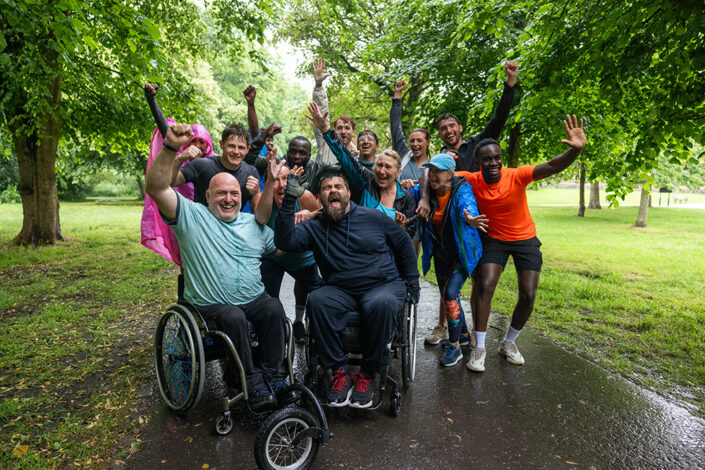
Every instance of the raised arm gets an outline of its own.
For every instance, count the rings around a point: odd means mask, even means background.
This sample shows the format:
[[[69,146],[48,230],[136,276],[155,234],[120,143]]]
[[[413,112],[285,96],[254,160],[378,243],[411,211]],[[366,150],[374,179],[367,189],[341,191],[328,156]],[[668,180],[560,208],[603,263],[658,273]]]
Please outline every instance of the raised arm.
[[[309,233],[301,224],[295,224],[295,208],[296,200],[304,194],[305,188],[300,184],[298,176],[291,172],[287,177],[287,186],[285,195],[281,204],[275,225],[276,228],[274,236],[275,244],[280,250],[287,252],[299,252],[311,250],[312,245]]]
[[[325,80],[332,75],[325,72],[326,60],[319,57],[311,64],[315,82],[315,86],[312,95],[312,99],[317,105],[323,114],[326,115],[326,119],[329,123],[328,115],[329,111],[328,99],[326,89],[323,84]],[[331,151],[326,144],[322,134],[318,128],[314,126],[314,134],[317,146],[317,150],[316,161],[321,161],[325,163],[334,163],[335,159]]]
[[[374,178],[374,173],[360,164],[358,160],[352,156],[347,148],[331,128],[327,120],[328,112],[322,113],[314,101],[309,104],[309,110],[310,114],[306,116],[322,134],[327,145],[334,154],[342,169],[346,174],[350,180],[350,184],[357,189],[362,189],[369,180]]]
[[[168,219],[172,219],[176,218],[177,212],[177,198],[176,193],[170,188],[171,171],[176,152],[179,148],[189,142],[193,136],[193,132],[190,125],[186,124],[175,124],[168,127],[163,146],[154,159],[146,175],[146,191],[149,195],[156,203],[161,213]]]
[[[168,123],[156,100],[156,95],[159,89],[158,85],[150,83],[146,83],[144,88],[145,96],[150,109],[158,129],[163,139],[166,135],[168,126]]]
[[[276,123],[272,123],[269,127],[262,131],[253,141],[251,146],[244,159],[245,162],[255,167],[258,171],[260,175],[265,176],[267,173],[268,161],[268,157],[264,155],[260,155],[261,150],[264,145],[265,140],[270,136],[276,135],[282,132],[282,128]]]
[[[276,158],[273,154],[268,160],[268,167],[265,182],[255,213],[255,219],[259,224],[264,225],[268,223],[271,216],[271,212],[273,200],[273,191],[274,183],[286,161],[283,160],[279,163],[276,162]]]
[[[390,127],[393,149],[403,160],[407,154],[411,152],[404,137],[401,121],[402,115],[402,93],[406,86],[406,82],[402,79],[395,83],[395,90],[390,111]]]
[[[581,118],[578,126],[578,120],[576,116],[566,115],[567,119],[563,121],[564,128],[568,136],[567,140],[562,138],[561,142],[570,146],[569,149],[547,162],[539,164],[534,168],[532,176],[534,180],[540,180],[561,172],[570,166],[575,160],[581,152],[585,145],[586,139],[583,128],[583,119]]]
[[[257,113],[255,107],[256,88],[253,85],[249,85],[243,92],[243,94],[247,103],[247,120],[252,140],[259,135],[259,126]]]
[[[518,73],[518,64],[514,61],[507,61],[504,66],[507,79],[504,85],[503,93],[492,117],[481,133],[473,138],[477,141],[487,138],[491,138],[498,139],[507,120],[512,106],[515,85]]]

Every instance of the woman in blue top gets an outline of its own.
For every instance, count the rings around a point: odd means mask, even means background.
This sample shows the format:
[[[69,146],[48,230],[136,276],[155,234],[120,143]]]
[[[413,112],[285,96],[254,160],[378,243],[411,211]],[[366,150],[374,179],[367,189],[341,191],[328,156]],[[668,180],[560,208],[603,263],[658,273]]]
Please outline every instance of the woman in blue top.
[[[386,214],[401,226],[413,237],[416,230],[415,212],[416,208],[416,201],[410,191],[401,187],[397,180],[401,171],[401,160],[396,152],[389,150],[382,151],[378,154],[372,170],[367,168],[351,155],[346,147],[340,140],[334,130],[331,129],[326,119],[327,113],[323,115],[313,101],[309,106],[310,115],[307,116],[321,132],[326,142],[337,159],[350,181],[352,195],[351,199],[363,206],[374,208]]]
[[[438,154],[423,166],[429,168],[428,180],[430,188],[431,215],[429,221],[421,220],[423,253],[422,260],[423,273],[426,274],[430,267],[430,259],[433,255],[435,272],[445,309],[449,340],[445,352],[439,362],[444,366],[453,366],[462,359],[461,344],[470,344],[470,338],[460,298],[460,291],[466,279],[475,268],[482,254],[482,247],[478,229],[485,231],[487,224],[487,218],[479,213],[471,185],[463,178],[454,175],[455,161],[449,154]],[[418,197],[418,184],[412,190]]]

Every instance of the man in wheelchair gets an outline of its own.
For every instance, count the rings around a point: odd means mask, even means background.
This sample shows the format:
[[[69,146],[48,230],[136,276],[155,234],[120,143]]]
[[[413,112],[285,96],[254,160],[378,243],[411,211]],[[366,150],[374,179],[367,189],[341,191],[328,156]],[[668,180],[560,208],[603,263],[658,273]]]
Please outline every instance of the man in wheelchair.
[[[350,190],[345,176],[339,170],[324,173],[320,180],[320,199],[323,214],[317,218],[295,225],[294,215],[296,199],[304,190],[296,176],[289,174],[286,193],[280,208],[276,225],[275,243],[279,249],[288,252],[312,250],[324,281],[324,286],[309,295],[306,308],[321,367],[333,370],[334,376],[328,395],[329,406],[365,408],[372,406],[374,389],[370,385],[385,358],[386,345],[391,341],[396,326],[397,316],[403,305],[408,291],[417,303],[419,292],[419,276],[415,251],[410,236],[387,215],[375,209],[359,206],[350,201]],[[346,325],[349,311],[359,311],[362,333],[362,361],[359,374],[350,372],[340,335]]]
[[[196,307],[205,320],[214,320],[220,329],[229,336],[237,350],[245,370],[250,406],[255,411],[274,406],[276,402],[274,392],[286,383],[285,348],[286,327],[284,310],[280,302],[266,294],[260,276],[261,257],[274,252],[273,232],[269,227],[258,224],[252,214],[240,213],[241,191],[237,178],[227,173],[219,173],[212,178],[206,194],[208,207],[192,202],[169,187],[176,150],[192,138],[191,125],[175,124],[169,127],[162,148],[153,161],[146,178],[146,191],[156,203],[166,223],[172,226],[179,242],[185,275],[184,298]],[[247,320],[254,324],[262,350],[259,368],[253,362]],[[241,135],[242,143],[248,142],[249,135]]]

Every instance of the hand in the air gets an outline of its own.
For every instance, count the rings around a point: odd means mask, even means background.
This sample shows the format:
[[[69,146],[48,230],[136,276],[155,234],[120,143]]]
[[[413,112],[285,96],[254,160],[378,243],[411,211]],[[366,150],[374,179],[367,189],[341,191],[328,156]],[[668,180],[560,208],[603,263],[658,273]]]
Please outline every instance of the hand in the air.
[[[248,176],[246,184],[246,189],[252,197],[260,192],[260,184],[259,179],[252,176]]]
[[[329,78],[332,75],[329,73],[325,72],[326,59],[320,58],[316,58],[312,65],[313,72],[315,81],[317,87],[320,87],[325,79]]]
[[[164,141],[173,147],[177,149],[190,142],[194,135],[190,124],[173,124],[168,127]]]
[[[518,65],[516,61],[507,61],[504,66],[505,73],[507,77],[507,84],[512,87],[516,83],[518,72]]]
[[[563,121],[563,123],[565,130],[568,135],[568,139],[562,139],[561,142],[567,144],[572,147],[578,149],[582,149],[586,143],[586,137],[584,133],[583,126],[584,123],[582,118],[580,118],[580,122],[578,127],[578,120],[576,115],[571,116],[567,115],[567,119]]]
[[[255,101],[256,93],[256,89],[253,85],[249,85],[243,92],[243,94],[248,105],[253,105]]]
[[[327,132],[331,128],[327,120],[329,113],[322,114],[318,106],[315,102],[311,102],[308,107],[310,115],[305,115],[314,125],[317,128],[323,133]]]
[[[156,95],[159,89],[159,85],[152,83],[146,83],[144,87],[145,91],[146,94],[155,95]]]
[[[178,157],[181,162],[190,161],[196,158],[203,156],[203,152],[199,148],[194,145],[190,145],[192,146],[187,147],[184,151],[180,153]]]
[[[395,83],[394,90],[394,98],[400,98],[402,97],[402,93],[406,87],[406,82],[404,79],[400,79]]]

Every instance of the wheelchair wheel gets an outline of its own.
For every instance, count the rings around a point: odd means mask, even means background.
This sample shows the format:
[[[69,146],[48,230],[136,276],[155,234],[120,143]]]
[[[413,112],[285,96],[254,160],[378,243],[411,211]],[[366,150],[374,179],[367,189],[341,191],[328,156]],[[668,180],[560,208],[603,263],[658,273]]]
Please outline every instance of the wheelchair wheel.
[[[159,321],[155,335],[155,364],[159,388],[161,395],[168,407],[177,412],[184,413],[191,409],[198,403],[204,387],[205,371],[205,361],[200,331],[188,310],[184,306],[176,305],[169,308]]]
[[[408,347],[403,348],[401,360],[402,360],[402,379],[404,390],[408,388],[415,378],[416,360],[416,307],[410,304],[404,309],[404,317],[400,329],[401,343],[408,345]]]
[[[259,469],[271,469],[284,470],[307,469],[311,467],[317,455],[319,447],[319,442],[311,437],[304,438],[295,445],[291,444],[297,434],[311,427],[316,427],[316,421],[308,411],[298,407],[288,407],[277,411],[267,418],[258,431],[255,442],[255,459]]]

